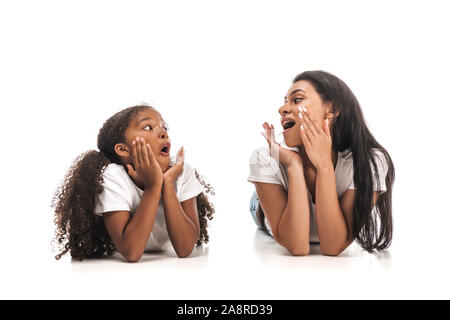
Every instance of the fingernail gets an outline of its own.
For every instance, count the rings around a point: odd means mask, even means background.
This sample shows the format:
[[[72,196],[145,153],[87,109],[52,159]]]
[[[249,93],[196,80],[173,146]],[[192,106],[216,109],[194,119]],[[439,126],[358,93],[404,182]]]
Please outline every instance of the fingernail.
[[[303,117],[301,112],[299,112],[299,116],[302,120]]]
[[[306,111],[307,113],[307,109],[304,107],[302,107],[305,113]]]
[[[304,127],[302,123],[301,128],[301,130],[304,130]]]

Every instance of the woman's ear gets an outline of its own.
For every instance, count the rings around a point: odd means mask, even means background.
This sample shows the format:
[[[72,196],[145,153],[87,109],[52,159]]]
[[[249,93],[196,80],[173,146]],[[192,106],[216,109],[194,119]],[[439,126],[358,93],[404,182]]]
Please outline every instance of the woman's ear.
[[[130,156],[130,150],[128,146],[126,144],[122,143],[117,143],[114,147],[114,149],[117,155],[118,155],[121,157],[125,157],[125,158]]]
[[[339,112],[334,112],[332,107],[332,103],[331,102],[327,102],[325,105],[325,118],[329,120],[334,120],[339,114]]]

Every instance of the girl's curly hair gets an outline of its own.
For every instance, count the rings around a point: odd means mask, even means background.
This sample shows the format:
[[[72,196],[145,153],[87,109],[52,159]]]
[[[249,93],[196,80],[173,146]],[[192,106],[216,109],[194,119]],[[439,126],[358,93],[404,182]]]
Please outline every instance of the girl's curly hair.
[[[98,258],[106,255],[113,255],[116,249],[106,229],[103,219],[93,213],[98,196],[103,192],[103,173],[107,165],[111,163],[121,164],[120,159],[113,149],[116,144],[125,141],[125,131],[128,127],[131,120],[141,111],[155,108],[145,105],[138,105],[123,110],[115,114],[105,122],[99,132],[97,140],[98,151],[92,150],[83,154],[76,159],[66,175],[62,183],[55,193],[51,205],[55,212],[55,217],[54,221],[56,226],[55,238],[53,244],[59,252],[55,257],[58,261],[69,250],[72,257],[81,260],[88,258]],[[202,192],[196,199],[201,230],[197,245],[208,242],[209,238],[207,230],[208,220],[211,220],[215,211],[206,194]],[[215,195],[214,191],[210,184],[206,184],[199,174],[195,171],[197,178],[204,187],[206,192]]]
[[[211,195],[215,195],[215,192],[213,188],[210,184],[206,184],[206,183],[196,169],[195,171],[196,177],[200,182],[205,189],[205,193],[202,192],[196,197],[197,209],[199,217],[200,231],[200,235],[196,245],[200,245],[203,243],[209,243],[209,237],[207,229],[208,224],[208,220],[212,219],[215,212],[213,205],[209,201],[208,197],[206,193],[210,193]]]

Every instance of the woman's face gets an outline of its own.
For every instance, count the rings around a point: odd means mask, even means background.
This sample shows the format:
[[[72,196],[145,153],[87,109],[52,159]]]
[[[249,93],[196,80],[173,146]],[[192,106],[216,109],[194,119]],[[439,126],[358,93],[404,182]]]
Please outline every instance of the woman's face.
[[[281,124],[284,130],[283,135],[287,146],[292,147],[296,147],[303,144],[300,132],[299,106],[306,108],[309,112],[313,120],[323,127],[323,123],[327,115],[331,110],[331,103],[324,103],[312,84],[306,80],[301,80],[294,83],[288,91],[284,99],[284,105],[278,110],[281,116]]]
[[[136,139],[136,137],[144,138],[145,140],[150,146],[156,159],[164,173],[169,167],[170,159],[170,140],[167,131],[167,125],[158,112],[152,109],[148,109],[139,112],[130,122],[129,126],[125,132],[126,143],[131,151],[132,141]]]

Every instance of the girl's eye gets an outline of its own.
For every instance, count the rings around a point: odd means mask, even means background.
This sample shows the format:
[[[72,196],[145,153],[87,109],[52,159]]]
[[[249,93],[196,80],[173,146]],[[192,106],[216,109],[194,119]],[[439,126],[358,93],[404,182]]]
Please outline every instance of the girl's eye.
[[[149,125],[148,125],[144,127],[144,130],[152,130],[152,127]]]
[[[168,132],[169,128],[167,123],[165,121],[161,121],[160,124],[160,128],[165,131]]]
[[[294,101],[295,104],[299,104],[303,99],[304,98],[295,98]]]

